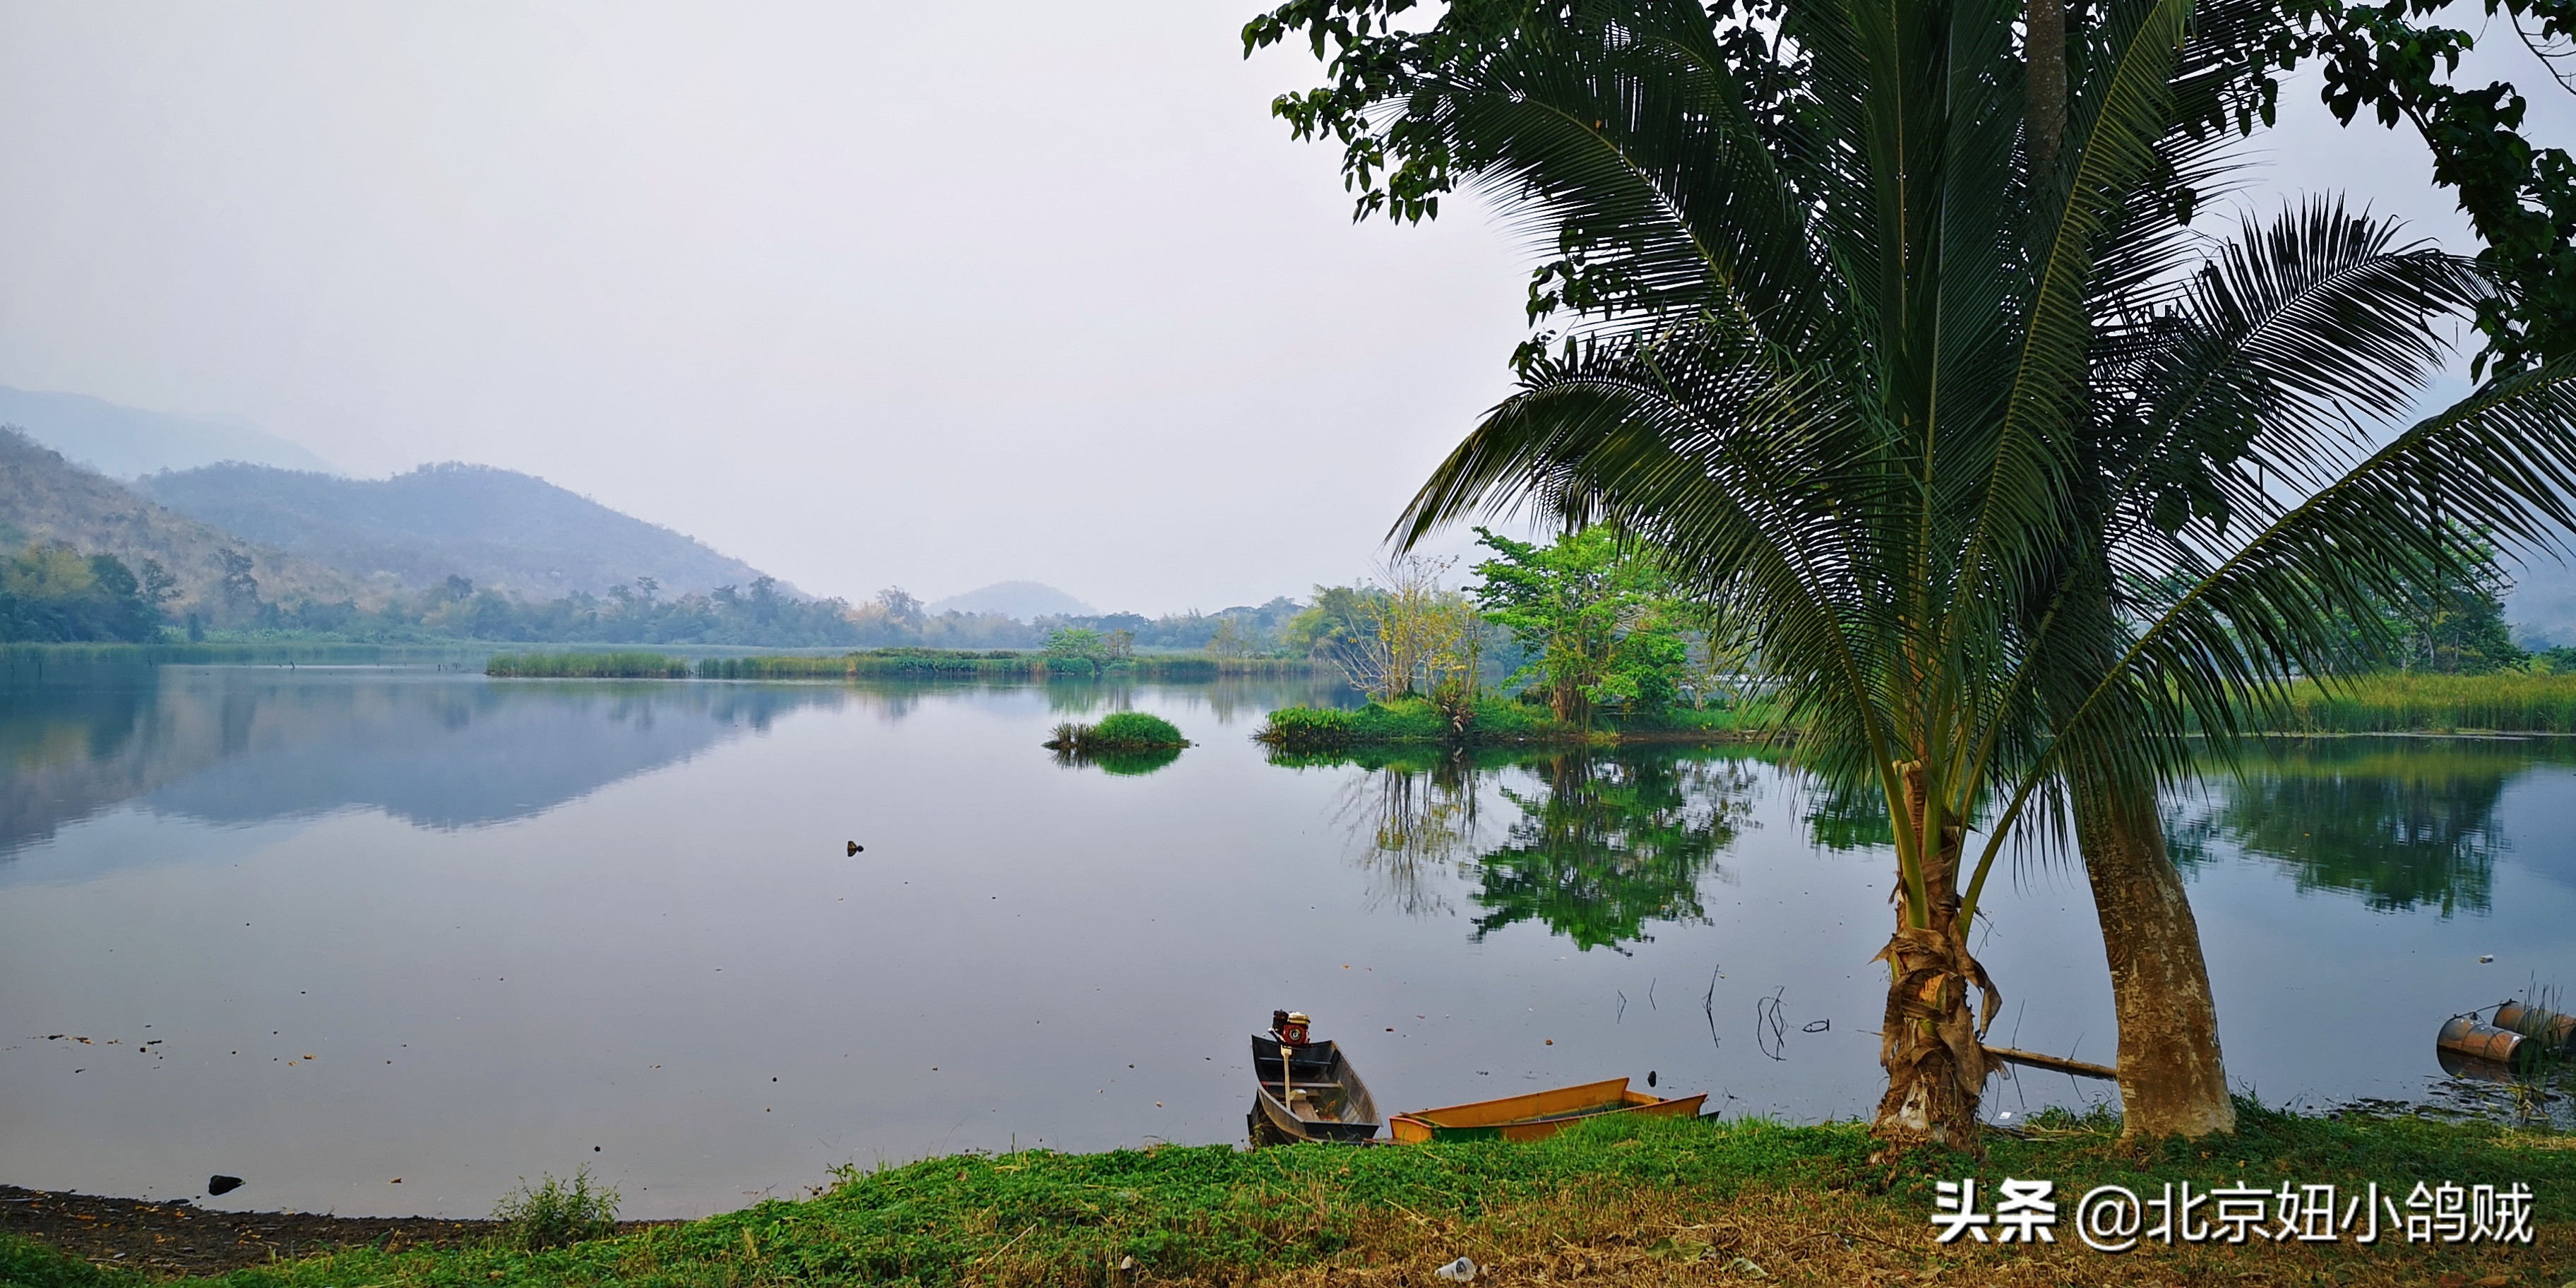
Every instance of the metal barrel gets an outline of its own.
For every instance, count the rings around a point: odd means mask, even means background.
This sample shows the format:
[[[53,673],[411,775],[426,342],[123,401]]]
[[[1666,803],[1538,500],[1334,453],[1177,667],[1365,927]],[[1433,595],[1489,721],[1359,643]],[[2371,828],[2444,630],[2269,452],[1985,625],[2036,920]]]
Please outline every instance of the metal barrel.
[[[2468,1016],[2458,1016],[2446,1021],[2437,1035],[2437,1048],[2474,1059],[2488,1061],[2511,1067],[2519,1067],[2530,1062],[2538,1050],[2538,1043],[2527,1043],[2523,1034],[2479,1022]]]
[[[2546,1009],[2517,1002],[2506,1002],[2498,1008],[2493,1023],[2495,1027],[2527,1035],[2548,1048],[2565,1051],[2576,1045],[2576,1018]]]

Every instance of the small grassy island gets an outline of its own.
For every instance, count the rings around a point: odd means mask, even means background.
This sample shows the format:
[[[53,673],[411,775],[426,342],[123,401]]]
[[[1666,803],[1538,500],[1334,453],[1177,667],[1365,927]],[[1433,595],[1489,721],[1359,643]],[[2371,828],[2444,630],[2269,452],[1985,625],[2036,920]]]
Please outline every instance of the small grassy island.
[[[1057,725],[1045,746],[1053,750],[1060,765],[1093,767],[1120,776],[1145,776],[1171,764],[1190,744],[1171,722],[1147,713],[1128,711],[1111,714],[1094,726],[1069,722]]]
[[[1060,723],[1044,746],[1060,751],[1091,754],[1177,751],[1190,745],[1175,725],[1164,719],[1144,712],[1125,711],[1112,714],[1095,725]]]
[[[1043,1284],[1414,1284],[1463,1254],[1499,1283],[1952,1283],[2014,1287],[2079,1283],[2335,1284],[2363,1288],[2459,1283],[2558,1284],[2576,1251],[2576,1157],[2563,1136],[2425,1119],[2293,1116],[2240,1101],[2239,1134],[2195,1142],[2123,1142],[2113,1117],[2043,1114],[2024,1129],[1987,1134],[1985,1155],[1930,1155],[1895,1173],[1869,1159],[1876,1146],[1862,1123],[1789,1126],[1756,1119],[1596,1121],[1542,1142],[1433,1144],[1395,1148],[1163,1146],[1081,1155],[1037,1151],[940,1157],[877,1170],[845,1169],[817,1196],[547,1248],[499,1222],[465,1229],[451,1247],[372,1247],[385,1236],[353,1228],[349,1247],[282,1261],[245,1246],[230,1288],[353,1288],[404,1285]],[[2119,1257],[2086,1248],[2071,1222],[2075,1197],[2106,1183],[2151,1195],[2162,1185],[2328,1185],[2357,1196],[2372,1182],[2401,1201],[2415,1181],[2531,1188],[2533,1243],[2416,1244],[2383,1229],[2379,1242],[2149,1244]],[[2060,1212],[2054,1244],[1935,1243],[1934,1182],[1966,1176],[2052,1179]],[[0,1233],[0,1283],[36,1288],[140,1288],[154,1279]],[[107,1260],[105,1236],[86,1227],[61,1239],[61,1248]]]

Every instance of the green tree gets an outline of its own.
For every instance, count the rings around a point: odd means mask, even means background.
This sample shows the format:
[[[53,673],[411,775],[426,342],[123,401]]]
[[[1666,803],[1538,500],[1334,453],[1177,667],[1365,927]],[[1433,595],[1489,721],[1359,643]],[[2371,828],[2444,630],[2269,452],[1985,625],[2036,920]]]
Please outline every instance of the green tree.
[[[31,543],[14,554],[0,555],[0,641],[60,642],[77,641],[147,641],[159,635],[161,619],[159,592],[166,599],[166,590],[138,576],[118,558],[106,552],[84,556],[66,543]]]
[[[1596,527],[1567,533],[1545,547],[1505,538],[1478,527],[1479,543],[1496,554],[1473,569],[1483,580],[1472,592],[1487,619],[1511,631],[1529,660],[1507,682],[1528,682],[1542,692],[1557,718],[1589,724],[1596,708],[1606,705],[1636,711],[1659,711],[1670,704],[1691,649],[1662,572],[1644,552],[1622,546],[1606,529]]]
[[[1097,670],[1107,659],[1107,642],[1100,632],[1086,627],[1067,627],[1051,631],[1044,650],[1051,661],[1070,664],[1072,669]]]
[[[2002,999],[1967,945],[1986,878],[2023,819],[2072,813],[2101,918],[2120,1016],[2122,1088],[2131,1131],[2194,1133],[2232,1128],[2205,966],[2154,807],[2158,787],[2192,771],[2188,729],[2232,739],[2244,711],[2279,711],[2292,677],[2351,665],[2335,609],[2416,585],[2447,556],[2442,523],[2454,518],[2518,541],[2576,524],[2576,403],[2556,362],[2503,378],[2371,452],[2345,428],[2403,410],[2444,354],[2430,321],[2493,295],[2468,267],[2321,200],[2216,243],[2187,229],[2199,193],[2225,178],[2223,123],[2256,87],[2236,53],[2273,12],[2260,4],[2130,0],[2067,16],[2063,133],[2032,80],[2052,58],[2018,47],[2020,7],[1990,2],[1452,4],[1435,24],[1391,23],[1403,1],[1298,0],[1253,22],[1249,45],[1304,35],[1332,59],[1333,83],[1278,105],[1299,132],[1338,137],[1362,208],[1418,220],[1461,181],[1488,191],[1551,249],[1530,282],[1533,320],[1561,322],[1521,348],[1522,386],[1453,451],[1396,527],[1404,545],[1465,514],[1532,503],[1572,524],[1604,523],[1658,547],[1675,579],[1753,633],[1815,773],[1884,799],[1898,876],[1877,1132],[1894,1143],[1971,1141],[1987,1062],[1980,1039]]]
[[[2458,558],[2409,589],[2401,599],[2374,605],[2379,632],[2396,638],[2395,661],[2407,671],[2436,674],[2482,674],[2526,668],[2532,656],[2514,643],[2501,596],[2512,587],[2491,544],[2461,534],[2457,542]]]

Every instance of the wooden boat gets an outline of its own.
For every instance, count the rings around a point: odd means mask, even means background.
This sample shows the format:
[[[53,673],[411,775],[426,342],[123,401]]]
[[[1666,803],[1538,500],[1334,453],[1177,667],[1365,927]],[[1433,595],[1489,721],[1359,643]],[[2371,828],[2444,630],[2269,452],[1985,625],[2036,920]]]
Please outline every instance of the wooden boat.
[[[1697,1116],[1706,1094],[1668,1099],[1629,1089],[1626,1077],[1467,1104],[1395,1114],[1389,1121],[1392,1137],[1398,1143],[1481,1140],[1533,1140],[1545,1138],[1579,1121],[1615,1115],[1666,1117]]]
[[[1376,1136],[1383,1125],[1367,1088],[1334,1042],[1325,1039],[1292,1046],[1274,1034],[1255,1035],[1251,1040],[1258,1094],[1248,1121],[1255,1144],[1307,1141],[1364,1142]]]

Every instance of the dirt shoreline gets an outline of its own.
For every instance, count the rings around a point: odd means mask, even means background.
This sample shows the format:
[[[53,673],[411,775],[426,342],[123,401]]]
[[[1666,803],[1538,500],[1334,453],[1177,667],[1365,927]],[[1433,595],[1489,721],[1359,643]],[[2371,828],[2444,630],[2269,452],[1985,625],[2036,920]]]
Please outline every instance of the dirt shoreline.
[[[0,1185],[0,1233],[23,1236],[94,1264],[137,1269],[154,1275],[219,1275],[236,1269],[322,1252],[369,1246],[451,1248],[489,1239],[497,1224],[488,1220],[415,1217],[352,1217],[290,1212],[248,1212],[200,1208],[184,1200],[154,1201],[51,1192]],[[621,1223],[621,1230],[654,1223]]]

